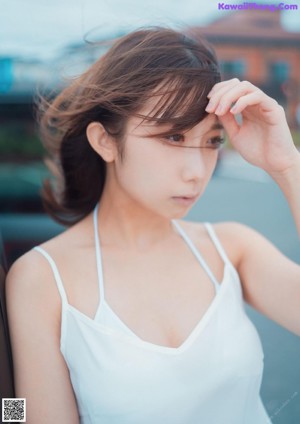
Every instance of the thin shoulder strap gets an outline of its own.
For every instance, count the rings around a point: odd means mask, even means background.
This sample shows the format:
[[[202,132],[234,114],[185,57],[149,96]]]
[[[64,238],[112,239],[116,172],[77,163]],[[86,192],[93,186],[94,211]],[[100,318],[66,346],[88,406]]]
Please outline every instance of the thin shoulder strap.
[[[185,241],[193,253],[200,263],[203,268],[206,272],[212,281],[217,291],[219,289],[220,285],[210,268],[202,256],[199,251],[195,246],[194,244],[181,227],[174,219],[173,221],[172,221],[179,233]]]
[[[66,293],[64,289],[62,281],[57,267],[54,261],[50,255],[42,248],[39,246],[37,246],[33,249],[41,253],[46,259],[49,263],[52,269],[54,276],[61,298],[64,303],[68,304]]]
[[[215,246],[217,250],[224,262],[224,263],[228,263],[230,262],[228,257],[225,252],[225,251],[220,242],[220,241],[217,236],[213,227],[210,223],[206,222],[204,224],[211,239]]]
[[[100,243],[99,237],[98,222],[98,215],[99,201],[94,209],[93,217],[94,227],[95,246],[96,254],[97,271],[98,277],[98,281],[100,293],[100,300],[99,304],[103,301],[105,297],[104,292],[104,283],[102,259]]]

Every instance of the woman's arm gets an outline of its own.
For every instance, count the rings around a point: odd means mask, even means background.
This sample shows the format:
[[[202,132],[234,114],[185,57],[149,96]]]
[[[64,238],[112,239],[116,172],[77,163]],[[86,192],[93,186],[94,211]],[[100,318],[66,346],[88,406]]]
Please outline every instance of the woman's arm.
[[[6,290],[8,317],[13,356],[16,393],[17,397],[26,398],[27,424],[51,424],[55,423],[74,424],[79,423],[78,413],[75,399],[69,376],[68,368],[60,351],[60,314],[61,304],[55,283],[36,252],[31,251],[22,257],[14,264],[9,273],[6,284]]]
[[[272,177],[282,190],[290,206],[300,237],[300,155],[293,142],[286,120],[283,108],[275,101],[249,82],[235,79],[216,84],[209,95],[210,101],[207,108],[208,112],[217,114],[226,131],[233,146],[248,162],[265,170]],[[230,230],[240,246],[240,262],[238,268],[242,281],[245,300],[255,308],[291,331],[300,336],[300,266],[287,258],[263,237],[256,232],[244,226],[237,224],[231,224]],[[241,113],[242,120],[241,124],[236,123],[234,114]]]
[[[248,162],[265,170],[277,183],[286,197],[294,217],[300,238],[300,154],[294,144],[286,119],[284,109],[274,100],[248,81],[240,81],[236,78],[231,80],[222,82],[215,85],[208,96],[210,100],[206,110],[219,116],[233,146]],[[238,124],[235,119],[235,114],[242,114],[242,124]]]
[[[275,173],[271,174],[271,175],[281,189],[285,196],[287,200],[295,221],[298,230],[299,238],[300,236],[300,153],[295,161],[295,165],[283,173]]]
[[[261,313],[300,337],[300,265],[292,261],[284,255],[269,241],[263,236],[256,231],[242,224],[236,223],[221,223],[215,225],[216,231],[223,245],[230,240],[234,240],[237,262],[235,264],[241,280],[244,300],[255,309]]]

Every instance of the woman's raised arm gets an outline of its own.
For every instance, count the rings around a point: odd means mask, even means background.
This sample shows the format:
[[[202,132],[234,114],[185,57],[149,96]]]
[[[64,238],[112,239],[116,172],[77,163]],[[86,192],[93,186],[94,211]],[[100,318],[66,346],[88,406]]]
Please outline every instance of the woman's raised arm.
[[[236,78],[216,84],[208,95],[210,100],[206,110],[217,115],[222,123],[234,148],[250,163],[263,169],[272,177],[282,190],[290,206],[300,237],[300,155],[293,142],[283,109],[278,103],[248,81],[240,81]],[[240,245],[241,259],[238,269],[242,281],[245,300],[253,307],[291,331],[300,336],[300,265],[288,259],[263,237],[254,231],[238,224],[232,224],[231,231]],[[241,112],[242,122],[238,125],[234,115]]]
[[[261,90],[247,81],[240,81],[236,78],[217,83],[208,95],[210,100],[206,110],[210,113],[215,113],[223,124],[232,145],[248,162],[265,170],[277,183],[286,197],[293,214],[300,238],[300,154],[294,144],[286,119],[284,109],[272,98],[268,96]],[[234,116],[240,112],[242,116],[242,125],[237,124]]]

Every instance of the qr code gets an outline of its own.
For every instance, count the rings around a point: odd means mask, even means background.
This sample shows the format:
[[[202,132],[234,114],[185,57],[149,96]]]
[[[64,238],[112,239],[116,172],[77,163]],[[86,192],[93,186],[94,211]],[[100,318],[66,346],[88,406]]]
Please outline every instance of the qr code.
[[[2,422],[26,422],[26,399],[24,398],[2,398]]]

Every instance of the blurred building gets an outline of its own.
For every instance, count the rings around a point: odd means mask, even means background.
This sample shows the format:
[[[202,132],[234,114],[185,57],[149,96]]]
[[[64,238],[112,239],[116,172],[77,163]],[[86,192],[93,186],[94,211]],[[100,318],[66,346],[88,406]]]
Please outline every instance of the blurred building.
[[[235,77],[248,80],[262,89],[285,107],[290,127],[300,127],[300,32],[289,32],[282,27],[280,11],[260,10],[238,10],[223,16],[206,27],[196,27],[191,29],[194,35],[198,33],[213,44],[220,62],[223,78],[228,79]],[[0,122],[9,118],[32,118],[32,98],[39,92],[56,91],[63,87],[73,77],[80,74],[103,54],[114,38],[124,34],[120,33],[105,35],[95,42],[85,42],[67,45],[53,58],[46,61],[37,60],[33,58],[7,57],[0,57]]]
[[[0,123],[6,122],[8,120],[23,119],[32,119],[32,99],[44,81],[48,81],[51,76],[49,73],[47,63],[31,58],[25,58],[12,56],[10,57],[0,57]]]
[[[200,34],[213,44],[220,62],[223,78],[228,79],[235,77],[244,80],[248,80],[259,87],[285,107],[290,125],[293,127],[297,127],[297,110],[300,104],[300,33],[289,32],[281,26],[280,11],[256,10],[239,10],[219,19],[205,27],[193,28],[193,33]]]

